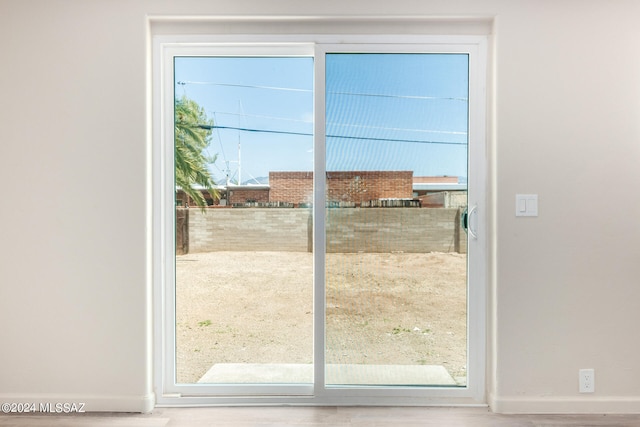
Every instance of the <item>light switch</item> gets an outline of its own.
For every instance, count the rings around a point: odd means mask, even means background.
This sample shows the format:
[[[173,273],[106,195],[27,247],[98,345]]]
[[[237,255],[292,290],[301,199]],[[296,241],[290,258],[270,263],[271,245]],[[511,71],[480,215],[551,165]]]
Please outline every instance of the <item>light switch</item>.
[[[529,216],[538,217],[538,194],[516,194],[516,216]]]
[[[524,198],[520,198],[518,201],[518,212],[522,213],[521,214],[526,212],[526,199]]]

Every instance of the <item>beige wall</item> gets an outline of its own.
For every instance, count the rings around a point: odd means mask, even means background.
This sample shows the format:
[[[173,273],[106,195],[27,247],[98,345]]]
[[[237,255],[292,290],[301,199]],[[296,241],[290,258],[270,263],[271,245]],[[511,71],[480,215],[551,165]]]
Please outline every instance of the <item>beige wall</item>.
[[[488,396],[494,410],[537,412],[640,412],[640,399],[637,328],[640,323],[640,264],[638,260],[640,197],[630,198],[640,181],[640,3],[636,0],[463,0],[451,3],[436,0],[218,1],[0,0],[0,175],[6,207],[0,211],[0,281],[0,400],[42,399],[87,401],[89,410],[148,410],[152,401],[149,215],[145,198],[149,191],[146,15],[251,14],[264,15],[378,15],[495,17],[490,108],[490,276]],[[540,215],[536,218],[514,217],[515,193],[539,193]],[[596,394],[577,394],[577,369],[596,368]],[[607,206],[593,205],[593,194],[608,194],[609,200],[626,200],[616,216]],[[127,206],[129,216],[113,214],[115,206]]]

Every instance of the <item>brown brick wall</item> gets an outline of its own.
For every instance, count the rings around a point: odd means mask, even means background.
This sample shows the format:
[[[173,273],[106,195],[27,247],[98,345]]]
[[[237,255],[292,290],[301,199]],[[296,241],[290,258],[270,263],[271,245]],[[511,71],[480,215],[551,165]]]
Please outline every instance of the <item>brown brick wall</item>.
[[[429,183],[431,184],[436,183],[449,183],[458,184],[458,176],[417,176],[413,178],[413,183]]]
[[[247,201],[262,202],[269,202],[269,188],[261,189],[237,189],[233,188],[228,191],[228,204],[239,203],[246,203]]]
[[[341,171],[339,172],[327,172],[328,201],[351,202],[358,204],[366,201],[387,198],[413,198],[412,179],[413,175],[411,171]],[[269,177],[270,192],[269,201],[275,202],[308,203],[312,201],[313,179],[313,172],[270,172]]]
[[[189,213],[190,209],[186,208],[176,208],[176,222],[175,226],[176,252],[177,255],[182,255],[188,253],[189,247],[188,236],[189,238]]]
[[[176,191],[176,206],[185,207],[188,203],[188,206],[197,206],[195,202],[187,195],[185,194],[183,190],[180,189]],[[201,190],[201,194],[202,193],[209,206],[213,205],[217,205],[220,203],[218,198],[214,198],[209,192],[205,190]]]
[[[311,203],[313,196],[313,172],[269,172],[269,179],[270,192],[269,199],[270,202],[288,202],[296,204],[305,203]]]
[[[407,198],[409,199],[413,197],[412,181],[412,171],[352,171],[344,172],[327,172],[328,197],[329,201],[353,202],[357,204],[367,201],[388,198]]]

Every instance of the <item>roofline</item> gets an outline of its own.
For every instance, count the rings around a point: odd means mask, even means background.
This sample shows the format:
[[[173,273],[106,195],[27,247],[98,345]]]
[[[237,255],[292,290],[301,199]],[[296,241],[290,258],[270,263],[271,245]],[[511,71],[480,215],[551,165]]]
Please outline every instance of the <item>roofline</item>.
[[[467,184],[463,183],[412,183],[412,191],[467,191]],[[222,185],[218,185],[214,186],[214,189],[222,191],[229,190],[266,190],[270,189],[270,184],[245,184],[241,185],[231,184],[226,186]],[[203,186],[195,185],[192,187],[196,190],[206,190]],[[180,186],[176,186],[176,190],[181,190]]]
[[[415,192],[420,190],[425,191],[467,191],[467,184],[455,183],[414,183],[412,187]]]
[[[251,184],[235,185],[231,184],[226,186],[227,191],[228,190],[265,190],[270,189],[270,185],[268,184]]]

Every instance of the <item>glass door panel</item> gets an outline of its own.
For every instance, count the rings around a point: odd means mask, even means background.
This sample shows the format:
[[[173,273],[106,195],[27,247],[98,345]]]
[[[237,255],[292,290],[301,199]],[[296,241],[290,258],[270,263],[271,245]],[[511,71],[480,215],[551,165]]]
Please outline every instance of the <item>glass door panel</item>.
[[[175,330],[176,384],[311,384],[313,380],[313,255],[311,250],[313,139],[313,57],[177,57],[175,61],[176,229]],[[206,176],[212,178],[211,188],[207,188]],[[203,197],[198,205],[198,194]]]
[[[332,53],[326,55],[326,266],[326,318],[325,381],[328,386],[465,386],[467,367],[467,245],[465,231],[460,228],[460,216],[467,206],[469,62],[467,54],[370,54]]]

